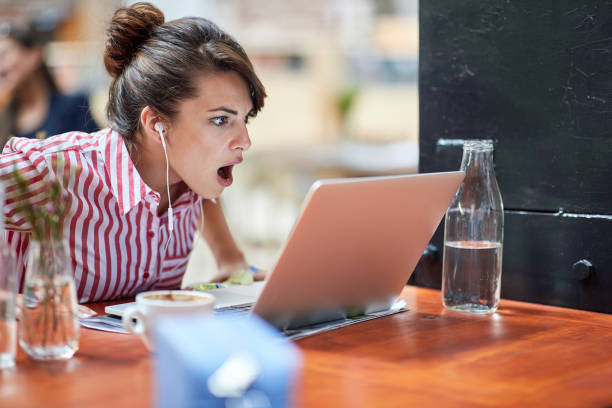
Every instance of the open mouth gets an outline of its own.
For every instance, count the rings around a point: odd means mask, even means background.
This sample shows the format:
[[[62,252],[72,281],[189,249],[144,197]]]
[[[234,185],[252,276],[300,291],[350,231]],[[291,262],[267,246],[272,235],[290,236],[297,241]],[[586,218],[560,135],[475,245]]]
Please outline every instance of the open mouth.
[[[224,166],[218,169],[217,172],[220,181],[222,185],[227,186],[228,186],[232,183],[233,179],[232,174],[233,165],[228,165],[230,166]]]

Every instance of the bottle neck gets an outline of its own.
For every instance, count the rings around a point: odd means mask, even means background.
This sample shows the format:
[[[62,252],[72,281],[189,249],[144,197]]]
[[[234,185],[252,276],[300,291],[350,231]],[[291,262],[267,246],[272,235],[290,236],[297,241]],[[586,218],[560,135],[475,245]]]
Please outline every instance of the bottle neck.
[[[483,150],[466,148],[463,152],[463,156],[461,166],[462,171],[466,172],[466,176],[476,173],[483,175],[486,174],[494,174],[493,157],[493,150]]]

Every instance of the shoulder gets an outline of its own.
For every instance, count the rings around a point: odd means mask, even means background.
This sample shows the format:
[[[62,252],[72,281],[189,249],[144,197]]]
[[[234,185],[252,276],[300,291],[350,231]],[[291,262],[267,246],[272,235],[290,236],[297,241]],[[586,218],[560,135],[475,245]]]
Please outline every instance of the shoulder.
[[[104,129],[97,132],[90,133],[80,132],[69,132],[47,138],[43,140],[16,137],[9,139],[0,156],[0,168],[5,168],[12,164],[16,165],[30,163],[36,167],[45,166],[45,162],[60,155],[67,157],[88,155],[91,151],[100,151],[100,146],[106,135],[111,131],[108,129]]]
[[[109,131],[109,129],[103,129],[99,131],[90,133],[77,131],[68,132],[53,136],[43,140],[18,137],[11,138],[6,144],[2,153],[2,156],[13,153],[20,152],[37,152],[41,154],[52,154],[67,151],[75,151],[86,152],[93,149],[98,149],[100,142]]]
[[[18,186],[27,183],[27,190],[35,194],[42,194],[46,189],[46,185],[53,180],[60,180],[69,191],[76,188],[75,182],[80,179],[80,174],[97,174],[96,170],[103,162],[103,156],[93,152],[99,152],[110,130],[106,129],[95,133],[70,132],[54,136],[44,140],[21,138],[11,138],[5,146],[0,158],[0,180],[4,183],[7,201],[7,205],[11,199],[13,204],[21,199]],[[40,199],[45,199],[43,194]]]
[[[89,97],[85,94],[63,94],[55,92],[52,96],[50,105],[47,125],[51,134],[63,132],[69,130],[76,130],[88,132],[93,132],[99,128],[91,114],[90,109]]]
[[[74,112],[75,109],[85,109],[89,107],[89,100],[87,95],[79,93],[77,94],[64,94],[57,92],[52,95],[52,104],[53,108],[61,111],[65,111]]]

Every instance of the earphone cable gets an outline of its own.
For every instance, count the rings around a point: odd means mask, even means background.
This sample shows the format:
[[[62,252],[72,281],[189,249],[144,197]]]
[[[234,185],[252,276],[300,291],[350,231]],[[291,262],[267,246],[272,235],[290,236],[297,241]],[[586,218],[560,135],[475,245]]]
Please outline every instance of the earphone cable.
[[[173,216],[173,212],[169,187],[169,163],[165,141],[163,135],[163,131],[160,131],[160,134],[166,162],[166,182],[168,201],[168,238],[165,246],[164,253],[166,252],[170,242],[172,238],[172,234],[174,227]]]

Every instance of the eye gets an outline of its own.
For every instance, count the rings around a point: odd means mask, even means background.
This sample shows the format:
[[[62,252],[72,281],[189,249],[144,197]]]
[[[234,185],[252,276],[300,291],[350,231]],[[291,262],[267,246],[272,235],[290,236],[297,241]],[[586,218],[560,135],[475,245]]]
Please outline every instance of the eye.
[[[216,126],[220,127],[228,123],[229,118],[226,116],[217,116],[219,117],[212,118],[210,121]]]

